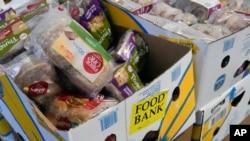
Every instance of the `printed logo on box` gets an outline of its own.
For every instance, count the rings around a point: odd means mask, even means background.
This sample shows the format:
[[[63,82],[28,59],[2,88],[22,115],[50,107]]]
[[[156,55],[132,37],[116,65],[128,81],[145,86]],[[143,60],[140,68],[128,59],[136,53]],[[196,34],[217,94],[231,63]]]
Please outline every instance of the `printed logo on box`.
[[[165,108],[167,103],[167,99],[168,91],[163,91],[143,100],[138,102],[138,103],[133,104],[132,109],[132,111],[130,119],[130,128],[129,133],[130,135],[138,131],[143,129],[161,119],[162,119],[165,113]]]

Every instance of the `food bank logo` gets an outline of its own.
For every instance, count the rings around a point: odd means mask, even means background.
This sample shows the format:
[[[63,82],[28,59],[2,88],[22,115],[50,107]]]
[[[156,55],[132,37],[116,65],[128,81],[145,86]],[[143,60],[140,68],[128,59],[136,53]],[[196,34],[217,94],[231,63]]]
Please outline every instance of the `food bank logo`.
[[[167,97],[168,93],[169,92],[166,91],[162,92],[155,94],[148,98],[138,102],[138,103],[133,104],[132,109],[130,120],[130,129],[129,134],[132,134],[138,131],[143,129],[161,119],[162,119],[165,114],[165,110],[167,102]]]

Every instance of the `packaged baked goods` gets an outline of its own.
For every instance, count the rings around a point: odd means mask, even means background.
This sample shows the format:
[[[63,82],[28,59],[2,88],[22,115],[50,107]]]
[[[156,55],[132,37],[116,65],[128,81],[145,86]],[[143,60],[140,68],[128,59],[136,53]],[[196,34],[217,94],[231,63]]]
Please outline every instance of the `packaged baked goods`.
[[[162,28],[172,32],[183,36],[191,40],[200,40],[204,42],[209,43],[216,40],[214,37],[208,35],[198,31],[191,27],[186,24],[180,22],[178,23],[165,18],[153,15],[147,13],[145,14],[138,15],[141,17],[149,21]]]
[[[96,97],[89,99],[90,98],[79,97],[75,95],[67,94],[61,94],[60,96],[56,97],[49,108],[49,109],[45,114],[46,116],[58,129],[63,130],[68,130],[77,126],[83,123],[96,116],[110,107],[111,107],[117,104],[119,102],[115,99],[110,97],[105,97],[104,95],[100,94],[96,95]]]
[[[46,0],[32,0],[28,2],[22,5],[22,6],[15,10],[17,14],[21,19],[23,21],[24,21],[29,28],[30,29],[32,30],[40,21],[43,17],[43,14],[49,11],[49,5]]]
[[[231,31],[224,26],[220,25],[216,25],[201,23],[197,23],[191,26],[192,27],[197,30],[211,36],[216,37],[214,38],[218,39],[222,38],[231,34]]]
[[[14,9],[10,8],[4,11],[1,11],[0,14],[0,30],[7,26],[11,21],[17,18],[18,18],[18,17]]]
[[[219,25],[225,26],[227,28],[233,33],[238,31],[250,25],[250,17],[243,14],[237,13],[230,8],[228,7],[226,8],[224,8],[213,13],[210,17],[206,22],[210,24]]]
[[[147,56],[148,52],[148,47],[143,38],[137,33],[131,29],[130,29],[126,31],[120,38],[116,47],[113,53],[112,54],[115,59],[116,63],[121,64],[127,62],[131,63],[130,64],[136,72],[139,72],[143,67],[146,61]]]
[[[43,59],[38,58],[33,54],[29,52],[23,52],[8,63],[3,65],[5,68],[5,72],[12,77],[15,83],[19,88],[21,90],[30,98],[45,108],[49,105],[53,97],[54,96],[61,92],[61,89],[58,83],[58,78],[56,74],[54,66],[46,60],[41,60]]]
[[[71,16],[77,21],[86,29],[89,31],[92,36],[96,38],[101,45],[107,50],[110,48],[113,42],[113,35],[111,27],[109,22],[98,0],[86,0],[84,1],[66,1],[64,4],[67,8],[68,9]]]
[[[154,3],[151,10],[148,12],[149,14],[165,18],[175,22],[180,22],[184,23],[188,25],[191,25],[198,22],[198,19],[192,14],[187,12],[183,12],[181,9],[175,8],[171,6],[165,2],[163,2],[159,1],[159,2]]]
[[[137,91],[144,87],[143,83],[141,82],[140,78],[137,73],[129,63],[124,63],[118,67],[114,73],[113,78],[110,83],[109,83],[104,87],[110,92],[111,96],[112,96],[116,98],[120,101],[121,101],[133,94]]]
[[[5,27],[4,28],[0,30],[0,64],[6,63],[12,59],[14,57],[24,50],[24,42],[31,31],[29,29],[23,21],[18,18],[17,18]]]
[[[92,35],[87,31],[83,27],[70,17],[63,7],[61,6],[57,8],[51,9],[31,33],[29,40],[27,41],[26,48],[29,50],[37,50],[41,49],[45,57],[56,66],[63,71],[70,81],[82,91],[82,94],[88,97],[95,97],[98,93],[104,86],[104,85],[110,81],[112,77],[113,71],[112,57],[110,55]]]
[[[219,10],[217,9],[221,9],[221,3],[217,0],[176,0],[176,4],[175,2],[174,7],[180,9],[184,12],[190,13],[196,16],[197,17],[199,22],[202,23],[208,19],[213,12]]]

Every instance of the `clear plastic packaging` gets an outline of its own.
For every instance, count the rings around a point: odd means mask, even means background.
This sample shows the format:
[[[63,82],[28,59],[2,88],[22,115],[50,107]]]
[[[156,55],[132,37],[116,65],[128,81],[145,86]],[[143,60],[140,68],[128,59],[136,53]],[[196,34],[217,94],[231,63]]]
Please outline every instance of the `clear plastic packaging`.
[[[179,22],[184,23],[188,25],[191,25],[198,22],[198,20],[194,15],[190,13],[184,12],[182,10],[175,8],[164,2],[159,2],[161,1],[154,3],[152,9],[147,13],[149,14],[165,18],[175,22]]]
[[[231,31],[225,27],[221,25],[216,25],[201,23],[197,23],[191,26],[192,27],[197,30],[201,32],[211,36],[217,39],[218,39],[222,38],[231,34]]]
[[[120,101],[121,101],[132,95],[139,90],[144,87],[144,85],[141,81],[140,78],[137,73],[129,63],[128,62],[118,66],[118,67],[114,73],[113,79],[112,79],[110,83],[109,83],[105,86],[107,90],[111,93],[111,96],[116,98]]]
[[[228,8],[224,8],[213,13],[210,17],[206,22],[207,23],[217,25],[221,25],[226,27],[233,33],[238,31],[250,25],[250,17],[243,14],[240,14],[233,11],[229,8],[227,7]]]
[[[75,21],[71,17],[67,12],[64,7],[60,6],[55,8],[52,8],[35,28],[29,37],[25,45],[28,50],[32,50],[37,56],[43,56],[64,72],[71,82],[81,90],[85,96],[90,97],[95,97],[98,93],[104,86],[107,83],[111,80],[113,72],[112,58],[98,42],[94,37]]]
[[[113,42],[113,35],[111,27],[109,22],[98,0],[87,0],[83,1],[67,1],[63,4],[68,10],[71,17],[77,21],[86,29],[90,32],[92,36],[96,38],[103,47],[107,50],[112,46]]]
[[[46,116],[58,129],[63,130],[68,130],[77,126],[85,122],[99,114],[110,107],[111,107],[117,104],[118,102],[116,99],[108,97],[104,97],[103,95],[99,94],[95,97],[91,99],[87,98],[79,97],[72,95],[67,94],[63,94],[55,98],[48,110],[45,114]]]
[[[169,31],[177,34],[187,38],[191,40],[199,40],[203,41],[207,43],[217,40],[213,37],[198,31],[191,27],[183,23],[179,23],[175,22],[172,21],[158,16],[147,14],[141,14],[140,16],[145,19],[159,26],[160,27]]]
[[[9,61],[14,57],[24,51],[24,43],[30,32],[29,28],[27,26],[24,22],[19,19],[15,19],[7,25],[7,26],[0,30],[0,64],[3,64],[8,62]]]
[[[18,87],[30,98],[45,108],[49,105],[53,97],[54,96],[61,92],[61,88],[60,88],[59,84],[57,84],[58,79],[53,65],[45,60],[42,60],[38,58],[33,54],[27,51],[17,56],[11,61],[6,64],[2,65],[4,66],[4,70],[7,74],[11,76]]]

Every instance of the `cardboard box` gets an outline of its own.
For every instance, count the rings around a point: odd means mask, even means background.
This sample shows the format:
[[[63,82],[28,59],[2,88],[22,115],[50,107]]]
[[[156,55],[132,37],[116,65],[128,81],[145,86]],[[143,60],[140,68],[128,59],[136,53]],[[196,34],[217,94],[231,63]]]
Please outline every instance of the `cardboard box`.
[[[219,96],[208,104],[199,110],[196,114],[196,122],[193,127],[193,131],[192,140],[201,141],[216,141],[221,140],[226,137],[229,133],[230,125],[233,124],[239,124],[249,115],[250,111],[250,107],[249,103],[250,97],[250,89],[249,85],[250,81],[250,76],[247,76],[247,77],[242,80],[241,80],[232,87],[226,91],[220,96]]]
[[[141,35],[145,40],[149,47],[148,62],[145,67],[145,71],[141,74],[148,85],[115,106],[108,109],[99,115],[73,129],[66,131],[59,131],[51,125],[51,124],[28,98],[24,95],[7,75],[0,75],[0,90],[2,97],[0,101],[0,105],[2,112],[16,132],[22,136],[24,140],[56,140],[81,141],[85,139],[89,141],[97,141],[104,140],[108,136],[116,136],[116,140],[121,141],[125,141],[134,139],[138,141],[143,137],[144,133],[150,130],[159,130],[163,125],[168,124],[168,128],[163,128],[164,135],[174,138],[191,126],[195,121],[195,109],[194,81],[193,70],[192,53],[190,48],[177,44],[146,34],[141,33]],[[145,125],[139,124],[141,126],[132,125],[133,119],[136,115],[133,113],[137,105],[148,100],[150,100],[155,107],[151,107],[144,113],[149,113],[152,115],[146,115],[149,120],[147,120],[145,115],[142,123],[146,123]],[[117,28],[116,35],[118,37],[128,29]],[[156,98],[160,98],[159,104],[155,103]]]
[[[146,33],[141,36],[146,40],[148,44],[153,46],[149,48],[148,63],[147,61],[145,72],[140,76],[145,76],[144,82],[148,82],[148,85],[126,99],[126,109],[127,133],[128,141],[146,140],[150,133],[155,134],[153,139],[164,140],[169,139],[169,140],[173,139],[192,125],[195,120],[195,103],[194,82],[192,58],[191,48],[180,46],[172,42],[164,42],[167,41],[156,37],[148,36]]]
[[[136,30],[158,36],[165,39],[192,47],[194,52],[193,56],[194,62],[195,82],[197,109],[198,109],[204,106],[227,89],[247,75],[249,71],[248,72],[250,61],[250,54],[249,56],[250,49],[248,45],[250,41],[250,26],[238,32],[226,37],[216,41],[209,43],[199,40],[188,40],[184,37],[160,27],[149,21],[144,19],[143,18],[132,13],[118,5],[114,3],[109,0],[100,0],[103,6],[107,9],[109,16],[110,20],[116,25],[127,27]],[[150,10],[148,9],[141,9],[141,14]]]
[[[5,75],[0,75],[1,89],[1,93],[2,97],[0,101],[0,106],[2,110],[2,113],[6,118],[15,131],[17,133],[25,140],[70,140],[74,141],[81,140],[85,138],[89,140],[104,140],[108,135],[115,134],[118,140],[126,141],[125,130],[125,106],[125,102],[122,102],[115,106],[106,110],[101,114],[92,119],[85,123],[80,125],[77,127],[68,131],[58,131],[43,115],[37,108],[17,87],[14,83],[9,77]]]

